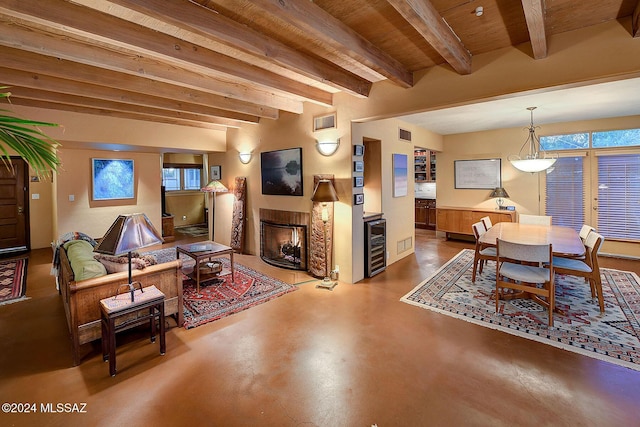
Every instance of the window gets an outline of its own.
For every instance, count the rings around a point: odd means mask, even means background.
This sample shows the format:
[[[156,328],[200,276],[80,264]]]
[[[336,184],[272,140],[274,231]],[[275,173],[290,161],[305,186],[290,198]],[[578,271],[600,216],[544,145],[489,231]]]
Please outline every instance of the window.
[[[589,133],[578,133],[576,134],[557,135],[547,136],[540,136],[540,144],[543,150],[547,151],[554,150],[584,149],[589,148]]]
[[[598,231],[607,238],[631,240],[639,240],[640,234],[640,154],[621,154],[619,155],[608,155],[598,156]]]
[[[625,130],[617,130],[601,132],[593,132],[592,136],[594,148],[615,147],[636,146],[640,145],[640,129],[629,129]]]
[[[561,157],[555,163],[552,171],[547,174],[546,179],[546,215],[551,215],[553,218],[553,224],[570,227],[578,231],[585,222],[584,213],[585,193],[583,175],[583,157]]]
[[[190,190],[195,191],[200,190],[201,186],[201,168],[162,168],[162,181],[166,191],[171,191]]]

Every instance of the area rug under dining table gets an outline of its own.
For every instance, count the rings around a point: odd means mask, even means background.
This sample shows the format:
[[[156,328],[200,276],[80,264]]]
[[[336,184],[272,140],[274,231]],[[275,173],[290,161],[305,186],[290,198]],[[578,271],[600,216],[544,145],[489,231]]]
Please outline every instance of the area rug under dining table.
[[[554,327],[548,327],[546,309],[529,299],[501,300],[498,314],[495,309],[495,262],[488,262],[481,275],[477,275],[475,284],[471,282],[474,253],[472,249],[464,249],[431,276],[423,281],[400,299],[403,302],[477,324],[623,366],[640,371],[640,278],[632,272],[601,268],[602,284],[605,306],[605,314],[600,313],[597,300],[591,297],[589,285],[581,278],[556,274],[556,305],[563,313],[554,313]]]
[[[227,258],[215,258],[222,263],[222,270],[218,278],[201,284],[199,295],[196,291],[195,281],[184,275],[183,280],[184,327],[190,329],[222,318],[258,305],[296,290],[296,286],[271,277],[238,263],[234,261],[234,271],[235,281],[231,282],[230,263]],[[176,260],[176,248],[167,248],[159,250],[146,252],[155,256],[159,263]],[[191,270],[196,263],[192,258],[182,257],[183,265],[183,274]]]

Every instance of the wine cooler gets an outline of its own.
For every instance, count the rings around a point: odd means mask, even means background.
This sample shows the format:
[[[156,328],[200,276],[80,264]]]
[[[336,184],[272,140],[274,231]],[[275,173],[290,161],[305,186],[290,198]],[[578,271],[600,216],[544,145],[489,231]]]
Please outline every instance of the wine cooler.
[[[386,266],[386,219],[379,219],[365,222],[365,269],[366,277],[371,277],[385,270]]]

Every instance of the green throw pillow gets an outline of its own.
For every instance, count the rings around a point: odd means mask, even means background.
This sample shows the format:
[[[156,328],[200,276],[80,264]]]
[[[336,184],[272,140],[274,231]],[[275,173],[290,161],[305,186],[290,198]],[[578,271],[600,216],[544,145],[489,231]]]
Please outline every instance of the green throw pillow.
[[[89,242],[82,240],[73,240],[64,244],[65,249],[73,271],[75,281],[79,281],[91,278],[103,276],[107,274],[105,267],[98,261],[94,259],[93,247]]]

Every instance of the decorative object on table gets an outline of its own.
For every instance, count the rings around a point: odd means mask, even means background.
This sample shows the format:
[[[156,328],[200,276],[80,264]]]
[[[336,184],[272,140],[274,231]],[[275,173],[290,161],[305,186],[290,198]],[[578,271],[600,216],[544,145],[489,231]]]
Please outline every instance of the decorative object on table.
[[[364,194],[362,193],[356,193],[358,194],[354,194],[354,205],[360,205],[364,204]]]
[[[528,136],[517,155],[511,155],[507,158],[515,168],[522,171],[534,173],[543,171],[549,169],[556,161],[558,157],[557,153],[550,154],[543,149],[539,139],[535,133],[536,128],[533,123],[533,111],[538,107],[529,107],[526,109],[530,111],[531,120],[528,129]],[[525,152],[525,147],[528,147]]]
[[[354,148],[353,155],[356,156],[362,156],[364,155],[365,147],[364,145],[354,145],[353,148]]]
[[[134,199],[135,193],[135,187],[134,160],[130,159],[110,159],[92,158],[92,200]]]
[[[302,148],[293,148],[289,149],[279,150],[261,153],[261,170],[262,194],[269,195],[278,195],[303,196],[302,150]]]
[[[496,158],[492,159],[466,160],[454,160],[454,189],[492,189],[502,186],[501,181],[501,159]]]
[[[364,172],[364,162],[362,161],[354,161],[353,164],[353,171],[356,172]]]
[[[132,214],[119,215],[102,239],[94,249],[94,252],[116,256],[127,254],[128,262],[128,283],[130,288],[131,300],[134,301],[134,292],[132,284],[132,252],[139,249],[158,244],[163,243],[161,235],[155,228],[148,218],[144,213],[136,213]]]
[[[240,253],[244,253],[245,237],[246,205],[246,177],[236,177],[233,189],[234,199],[233,203],[232,224],[230,244],[231,248],[236,252]]]
[[[556,307],[562,308],[562,313],[554,313],[554,327],[548,328],[546,310],[529,300],[502,301],[500,313],[496,314],[494,298],[495,286],[495,269],[486,269],[483,275],[476,278],[475,284],[471,283],[474,250],[464,249],[446,264],[404,296],[400,301],[485,327],[497,330],[640,371],[640,334],[638,313],[640,312],[640,277],[632,272],[601,268],[602,287],[606,312],[601,315],[597,299],[591,296],[590,287],[585,283],[583,278],[565,275],[556,275]]]
[[[498,187],[494,188],[489,196],[491,198],[495,198],[497,207],[496,209],[501,210],[506,210],[506,207],[504,205],[504,198],[509,198],[509,196],[506,190],[502,187]]]
[[[407,196],[408,192],[408,156],[404,154],[392,154],[393,180],[393,197],[400,197]]]
[[[322,287],[332,290],[337,283],[337,282],[331,280],[329,272],[332,265],[331,259],[329,256],[327,232],[328,222],[330,218],[327,204],[335,202],[339,200],[334,187],[331,181],[327,179],[323,179],[318,181],[311,200],[316,203],[321,203],[322,209],[323,234],[324,238],[325,268],[325,276],[323,279],[316,287]],[[333,243],[333,239],[331,237],[331,243]],[[332,223],[334,219],[331,217]]]
[[[209,240],[214,241],[214,226],[216,194],[222,192],[228,192],[228,188],[218,180],[212,180],[205,187],[201,188],[202,193],[203,192],[209,193],[210,206],[209,209],[208,228]]]
[[[235,263],[234,267],[235,275],[235,282],[231,281],[230,267],[229,260],[223,257],[220,261],[223,269],[219,276],[222,281],[214,286],[203,286],[197,294],[195,281],[191,279],[184,280],[184,314],[185,318],[184,325],[187,330],[242,311],[297,290],[297,287],[265,275],[245,266]],[[175,250],[172,254],[175,258]]]
[[[26,291],[26,284],[28,257],[8,260],[0,261],[0,305],[8,304],[21,301],[28,299],[25,295]]]
[[[215,165],[210,167],[210,175],[209,177],[210,181],[219,180],[221,180],[221,166],[219,165]]]

